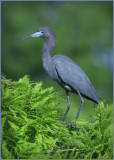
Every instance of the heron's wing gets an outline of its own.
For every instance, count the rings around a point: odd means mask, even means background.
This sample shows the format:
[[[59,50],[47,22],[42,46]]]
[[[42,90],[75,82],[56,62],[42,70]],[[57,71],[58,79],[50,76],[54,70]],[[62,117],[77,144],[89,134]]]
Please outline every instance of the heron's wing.
[[[69,58],[65,56],[61,55],[56,55],[55,57],[54,55],[55,66],[57,73],[62,81],[67,85],[71,87],[75,90],[78,91],[86,97],[90,98],[96,101],[97,103],[98,101],[98,97],[96,92],[89,79],[79,66],[75,63]]]

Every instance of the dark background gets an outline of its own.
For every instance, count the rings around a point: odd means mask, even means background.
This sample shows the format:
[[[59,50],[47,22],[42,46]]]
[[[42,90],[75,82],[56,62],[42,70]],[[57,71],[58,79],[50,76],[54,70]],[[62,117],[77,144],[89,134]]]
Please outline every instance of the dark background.
[[[5,77],[13,80],[17,80],[25,75],[25,74],[30,75],[31,80],[36,81],[43,81],[43,88],[54,86],[55,91],[61,91],[62,96],[65,100],[60,104],[65,108],[61,111],[64,113],[67,104],[66,97],[64,90],[54,82],[48,78],[43,69],[41,59],[41,52],[44,41],[40,38],[36,38],[25,40],[23,38],[36,32],[38,27],[47,26],[53,30],[57,37],[56,44],[52,55],[59,54],[63,54],[69,57],[75,61],[84,71],[88,76],[96,90],[98,94],[105,103],[111,104],[113,95],[112,84],[113,80],[112,71],[113,62],[112,58],[113,34],[112,29],[113,31],[113,2],[104,1],[100,2],[93,1],[89,2],[80,2],[76,1],[72,2],[41,2],[35,1],[21,2],[1,2],[1,47],[2,45],[1,52],[1,66],[2,72],[7,76]],[[66,120],[70,120],[76,116],[77,111],[80,104],[80,99],[77,95],[70,94],[71,105],[71,109]],[[92,102],[85,99],[85,102],[81,113],[79,118],[91,119],[90,115],[94,115],[94,106]]]

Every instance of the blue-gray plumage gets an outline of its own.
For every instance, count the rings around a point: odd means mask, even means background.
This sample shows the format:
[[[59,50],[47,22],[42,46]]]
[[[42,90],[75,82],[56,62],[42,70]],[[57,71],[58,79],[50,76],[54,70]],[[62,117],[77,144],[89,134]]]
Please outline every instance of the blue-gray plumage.
[[[79,114],[84,103],[84,99],[81,97],[85,97],[85,98],[94,102],[98,104],[99,102],[99,98],[94,88],[86,74],[82,71],[82,70],[74,61],[67,57],[63,55],[56,55],[53,57],[51,57],[51,54],[53,50],[55,43],[55,39],[56,37],[54,33],[47,27],[42,27],[38,29],[37,32],[29,36],[24,38],[25,39],[31,38],[34,37],[39,37],[44,38],[45,42],[42,51],[42,59],[43,67],[45,71],[51,79],[57,82],[60,86],[66,90],[66,92],[68,103],[67,109],[64,115],[63,120],[64,121],[67,114],[70,108],[70,102],[68,92],[72,92],[79,95],[81,99],[81,104],[79,110],[77,114],[76,119],[78,118]]]

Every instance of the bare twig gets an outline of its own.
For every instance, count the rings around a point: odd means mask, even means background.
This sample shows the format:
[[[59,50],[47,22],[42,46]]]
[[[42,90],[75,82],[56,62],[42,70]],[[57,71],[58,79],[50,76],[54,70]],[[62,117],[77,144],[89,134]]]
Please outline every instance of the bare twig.
[[[63,149],[65,150],[60,150],[60,152],[63,152],[72,151],[75,150],[73,151],[85,150],[83,149],[74,149],[76,150],[72,149]]]
[[[4,82],[13,89],[14,89],[14,88],[11,83],[12,82]],[[1,76],[5,81],[6,79],[2,74]]]

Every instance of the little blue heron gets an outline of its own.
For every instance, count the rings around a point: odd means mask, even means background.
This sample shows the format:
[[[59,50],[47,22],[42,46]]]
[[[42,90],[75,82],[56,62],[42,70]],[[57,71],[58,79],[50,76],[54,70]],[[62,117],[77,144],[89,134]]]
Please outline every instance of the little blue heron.
[[[70,108],[70,103],[69,94],[67,93],[71,92],[79,95],[81,100],[81,104],[77,114],[76,117],[77,120],[81,110],[81,109],[84,103],[84,101],[83,97],[87,99],[92,101],[97,104],[99,103],[99,98],[94,88],[86,74],[83,71],[75,62],[66,56],[62,55],[56,55],[52,57],[51,56],[55,43],[56,36],[55,35],[48,27],[42,27],[38,29],[37,32],[31,35],[24,38],[25,39],[31,38],[34,37],[39,37],[43,38],[45,42],[44,43],[42,50],[42,59],[43,67],[45,71],[51,79],[57,82],[66,92],[68,104],[66,111],[62,120],[64,121],[67,114]]]

